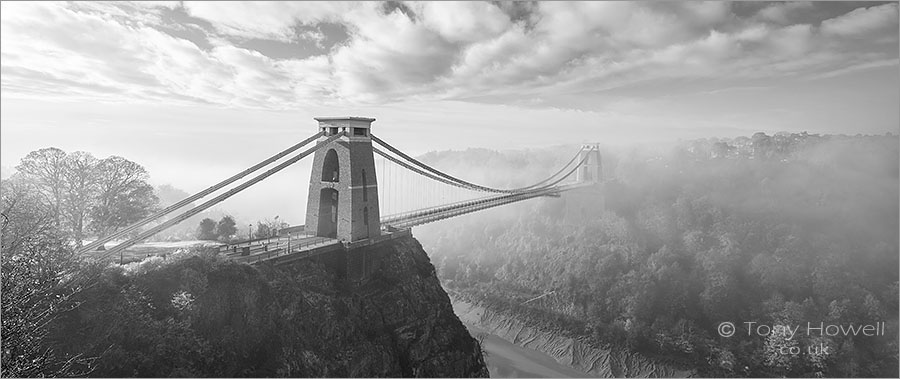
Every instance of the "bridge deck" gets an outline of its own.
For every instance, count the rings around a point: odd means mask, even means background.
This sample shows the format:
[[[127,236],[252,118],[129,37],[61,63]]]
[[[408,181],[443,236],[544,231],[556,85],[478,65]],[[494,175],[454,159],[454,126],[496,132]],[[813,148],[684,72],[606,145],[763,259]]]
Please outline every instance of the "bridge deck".
[[[343,245],[339,240],[325,237],[308,236],[300,237],[277,237],[238,242],[220,247],[219,252],[225,254],[226,258],[239,262],[252,264],[292,255],[302,255],[308,257],[314,256],[333,249],[330,248]]]
[[[577,189],[594,185],[593,181],[582,183],[564,185],[513,194],[507,194],[491,196],[468,201],[393,215],[383,217],[381,221],[383,225],[387,225],[397,228],[407,228],[448,218],[478,211],[503,205],[539,197],[549,196],[558,197],[561,192]]]
[[[275,264],[281,264],[309,258],[340,249],[351,249],[376,244],[411,234],[408,229],[396,229],[392,230],[383,230],[381,235],[374,238],[348,243],[332,238],[312,236],[305,236],[298,238],[277,237],[244,241],[219,247],[220,253],[225,254],[225,257],[234,261],[252,264],[263,262],[271,262]]]
[[[595,183],[588,182],[560,186],[514,194],[497,195],[463,202],[382,217],[381,221],[383,228],[381,237],[348,243],[335,239],[305,234],[298,236],[284,236],[244,241],[222,246],[218,250],[234,261],[252,264],[269,261],[279,264],[312,257],[341,248],[349,250],[358,247],[377,243],[409,234],[409,229],[415,226],[499,206],[542,196],[557,196],[563,192],[593,185]]]

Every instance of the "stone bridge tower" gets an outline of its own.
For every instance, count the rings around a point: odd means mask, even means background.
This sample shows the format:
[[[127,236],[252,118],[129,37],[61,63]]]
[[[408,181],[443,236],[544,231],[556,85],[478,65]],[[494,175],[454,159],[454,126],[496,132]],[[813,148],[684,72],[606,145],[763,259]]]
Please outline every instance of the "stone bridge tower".
[[[599,184],[602,179],[602,168],[601,157],[598,144],[587,144],[582,146],[578,159],[579,162],[586,157],[586,160],[583,166],[576,171],[576,180],[579,182],[594,182]]]
[[[371,123],[376,119],[357,117],[331,117],[329,118],[317,118],[319,130],[324,133],[319,142],[339,133],[344,135],[324,146],[315,152],[310,180],[305,229],[317,235],[352,242],[380,236],[380,216],[378,198],[378,190],[371,136]]]
[[[598,144],[584,144],[578,158],[578,162],[585,158],[585,163],[576,170],[576,178],[578,182],[592,184],[566,193],[563,197],[565,216],[564,221],[572,225],[582,225],[591,220],[595,220],[605,207],[605,192],[602,173],[602,163]]]

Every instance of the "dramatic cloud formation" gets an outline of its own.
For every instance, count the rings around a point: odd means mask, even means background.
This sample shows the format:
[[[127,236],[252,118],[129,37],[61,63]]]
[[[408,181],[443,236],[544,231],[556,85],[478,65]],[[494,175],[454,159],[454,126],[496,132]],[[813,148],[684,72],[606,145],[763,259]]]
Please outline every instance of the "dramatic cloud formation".
[[[521,2],[513,3],[461,2],[308,2],[264,2],[2,3],[2,96],[212,104],[234,107],[289,109],[301,104],[381,104],[401,99],[444,100],[559,106],[558,97],[641,88],[647,81],[833,77],[851,72],[898,65],[898,3],[855,6],[798,2],[759,4],[715,2]]]
[[[871,133],[900,132],[900,54],[898,50],[898,6],[896,2],[748,2],[650,1],[576,2],[84,2],[0,2],[0,130],[1,178],[28,152],[53,145],[68,151],[90,151],[96,156],[120,155],[146,166],[155,185],[169,183],[190,192],[199,191],[314,133],[314,116],[353,115],[377,118],[375,133],[410,154],[475,147],[505,149],[591,142],[623,145],[694,138],[747,136],[756,132]],[[227,208],[258,220],[275,216],[302,224],[310,162],[303,162],[229,200]]]

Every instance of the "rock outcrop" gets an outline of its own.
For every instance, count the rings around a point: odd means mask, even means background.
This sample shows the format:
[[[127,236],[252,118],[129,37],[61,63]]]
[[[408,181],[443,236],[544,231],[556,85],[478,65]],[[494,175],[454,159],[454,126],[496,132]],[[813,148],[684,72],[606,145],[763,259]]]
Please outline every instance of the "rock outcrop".
[[[529,325],[513,316],[490,310],[477,304],[454,298],[453,309],[462,322],[521,346],[545,353],[560,363],[597,377],[644,377],[648,378],[665,377],[690,377],[694,375],[694,371],[681,369],[651,359],[623,348],[594,346],[584,338],[573,338],[551,331]]]
[[[313,370],[309,371],[301,365],[279,372],[287,376],[372,377],[487,377],[488,373],[479,346],[453,312],[449,297],[441,287],[429,258],[418,242],[410,236],[365,249],[375,249],[366,253],[379,257],[370,279],[360,284],[350,285],[316,262],[300,262],[290,266],[262,268],[262,272],[280,285],[275,289],[282,301],[291,306],[282,309],[282,321],[289,325],[305,325],[297,328],[285,328],[284,339],[289,342],[284,351],[284,362],[321,362],[305,365]]]
[[[335,377],[488,377],[480,347],[453,312],[449,298],[440,285],[431,262],[419,243],[410,236],[359,249],[374,257],[367,281],[349,282],[331,261],[310,259],[279,266],[262,265],[254,267],[203,254],[186,258],[170,256],[166,262],[156,257],[121,268],[115,266],[104,269],[98,284],[83,292],[83,304],[59,322],[52,333],[62,353],[97,358],[92,376]]]

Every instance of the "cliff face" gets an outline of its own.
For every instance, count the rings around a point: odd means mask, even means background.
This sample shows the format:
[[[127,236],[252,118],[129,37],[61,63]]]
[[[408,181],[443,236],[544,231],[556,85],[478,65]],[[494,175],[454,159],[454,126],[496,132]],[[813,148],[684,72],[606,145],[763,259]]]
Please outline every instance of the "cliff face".
[[[83,305],[63,319],[53,331],[62,352],[97,356],[95,376],[174,376],[407,377],[488,377],[488,373],[479,346],[453,312],[448,295],[442,290],[429,259],[419,243],[409,236],[369,248],[366,253],[378,257],[366,283],[349,284],[339,272],[318,261],[308,260],[285,265],[252,267],[209,257],[193,257],[165,263],[147,260],[126,269],[106,269],[99,284],[85,292]]]
[[[350,285],[338,279],[321,265],[313,262],[302,262],[286,267],[264,268],[263,272],[277,283],[281,299],[292,306],[282,309],[283,322],[298,328],[285,328],[284,340],[291,341],[284,349],[284,362],[317,362],[322,364],[291,367],[281,373],[290,376],[308,375],[338,377],[378,376],[401,377],[487,377],[488,373],[478,345],[454,313],[449,298],[440,285],[431,262],[419,243],[410,236],[370,248],[367,254],[378,257],[370,280],[358,285]]]
[[[619,348],[594,346],[585,340],[570,337],[529,325],[510,315],[492,311],[478,305],[455,298],[453,304],[456,313],[462,321],[469,325],[500,337],[517,345],[545,353],[560,363],[596,377],[610,378],[615,377],[694,377],[694,371],[680,369],[648,358],[636,353]]]

